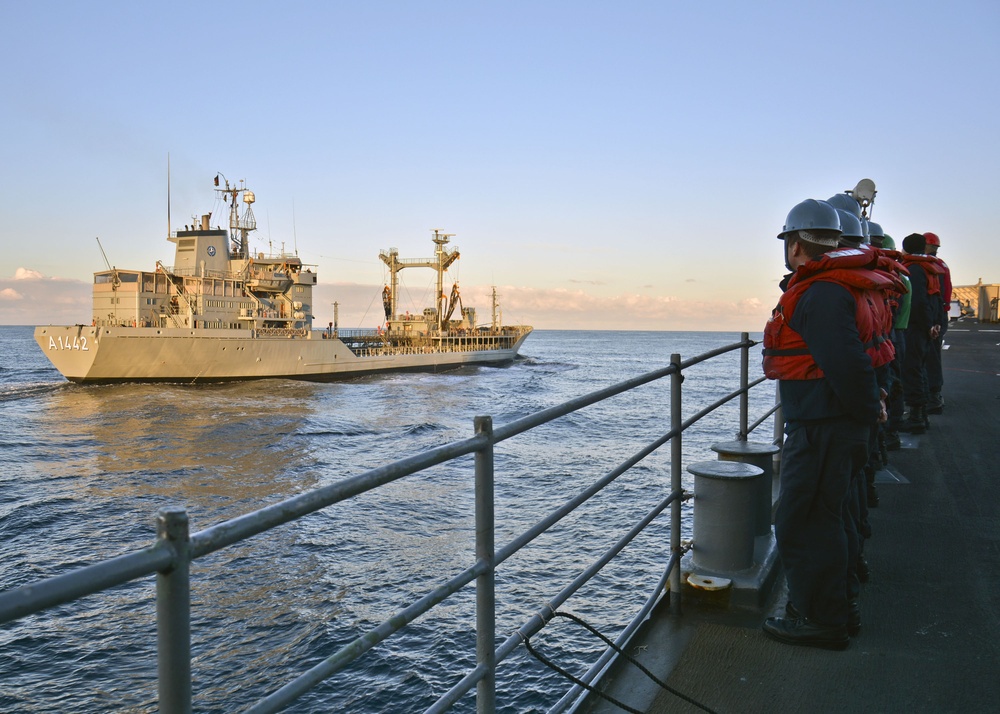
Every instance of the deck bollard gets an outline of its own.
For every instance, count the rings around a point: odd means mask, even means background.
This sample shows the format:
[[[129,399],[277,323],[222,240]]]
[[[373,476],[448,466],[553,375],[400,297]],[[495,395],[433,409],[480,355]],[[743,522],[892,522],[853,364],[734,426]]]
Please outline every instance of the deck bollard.
[[[727,461],[747,463],[761,468],[763,473],[761,478],[757,480],[757,489],[755,505],[755,536],[767,535],[771,532],[772,514],[773,457],[781,448],[772,444],[736,441],[713,444],[711,449],[718,453],[718,458],[722,461]]]
[[[757,489],[764,470],[751,464],[731,461],[704,461],[688,466],[687,471],[695,475],[692,564],[706,571],[727,573],[744,570],[753,566]]]

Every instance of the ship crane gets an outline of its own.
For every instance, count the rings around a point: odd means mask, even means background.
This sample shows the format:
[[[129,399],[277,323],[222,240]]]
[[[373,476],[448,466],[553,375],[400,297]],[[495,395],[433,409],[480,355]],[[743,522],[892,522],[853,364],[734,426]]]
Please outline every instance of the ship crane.
[[[451,318],[456,307],[460,307],[460,315],[464,312],[464,308],[457,283],[453,284],[453,285],[451,294],[447,302],[447,308],[442,322],[447,323]]]
[[[460,256],[458,248],[449,252],[445,247],[455,234],[442,233],[439,229],[433,229],[434,235],[432,239],[436,246],[435,257],[427,259],[400,259],[396,248],[380,252],[380,258],[390,269],[390,283],[388,299],[388,320],[397,320],[398,274],[400,270],[410,267],[422,267],[434,269],[437,274],[435,299],[437,315],[437,328],[439,333],[442,328],[443,307],[441,302],[445,299],[443,291],[444,281],[444,273]]]

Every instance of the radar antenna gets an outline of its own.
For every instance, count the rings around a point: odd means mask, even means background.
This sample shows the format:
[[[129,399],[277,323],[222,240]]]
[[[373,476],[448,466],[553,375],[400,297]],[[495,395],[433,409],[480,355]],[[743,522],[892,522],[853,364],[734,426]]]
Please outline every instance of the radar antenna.
[[[245,180],[241,179],[239,187],[230,186],[228,179],[221,172],[216,175],[214,180],[216,191],[222,194],[222,198],[230,207],[230,224],[231,238],[234,248],[234,257],[246,258],[249,254],[248,237],[249,232],[257,230],[256,220],[251,207],[255,200],[255,196],[253,192],[245,188]],[[243,214],[239,214],[239,204],[241,197],[245,207]],[[223,180],[225,187],[218,189],[220,176]]]

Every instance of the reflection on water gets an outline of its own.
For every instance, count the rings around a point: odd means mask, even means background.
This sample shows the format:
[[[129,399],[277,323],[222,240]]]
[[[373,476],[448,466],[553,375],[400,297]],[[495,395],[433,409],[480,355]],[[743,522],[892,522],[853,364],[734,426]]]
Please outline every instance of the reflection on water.
[[[215,522],[315,485],[316,477],[310,474],[317,457],[297,434],[314,413],[314,385],[287,382],[257,383],[192,388],[169,385],[124,385],[62,389],[48,394],[38,415],[38,426],[46,437],[40,449],[47,455],[43,462],[51,475],[76,475],[71,487],[85,492],[73,494],[86,498],[154,498],[161,503],[178,503]]]

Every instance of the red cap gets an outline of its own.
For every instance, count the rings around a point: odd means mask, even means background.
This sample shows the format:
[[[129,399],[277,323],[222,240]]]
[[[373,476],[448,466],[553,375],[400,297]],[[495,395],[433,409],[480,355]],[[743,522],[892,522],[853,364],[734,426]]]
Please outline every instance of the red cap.
[[[926,244],[930,246],[940,246],[941,245],[939,237],[935,233],[931,232],[925,232],[923,235],[925,239]]]

